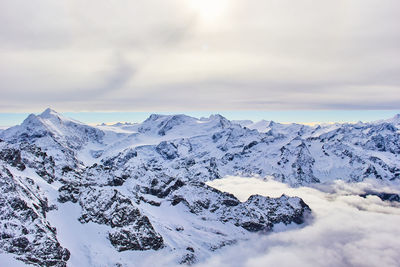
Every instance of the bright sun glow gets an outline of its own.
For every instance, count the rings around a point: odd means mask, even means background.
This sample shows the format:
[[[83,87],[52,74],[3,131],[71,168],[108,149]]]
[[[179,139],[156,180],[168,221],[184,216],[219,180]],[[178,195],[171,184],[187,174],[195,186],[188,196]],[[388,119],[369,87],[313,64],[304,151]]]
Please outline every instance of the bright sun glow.
[[[226,0],[189,0],[190,7],[201,16],[202,19],[207,22],[211,22],[216,20],[222,16],[225,12],[228,7],[228,1]]]

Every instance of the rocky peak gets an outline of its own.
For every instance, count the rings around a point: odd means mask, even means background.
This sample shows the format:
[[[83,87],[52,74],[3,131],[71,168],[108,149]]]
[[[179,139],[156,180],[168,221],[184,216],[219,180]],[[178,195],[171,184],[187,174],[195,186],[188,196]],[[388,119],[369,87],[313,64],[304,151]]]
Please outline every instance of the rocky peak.
[[[141,124],[138,131],[142,133],[146,133],[155,134],[163,136],[167,134],[171,130],[175,128],[180,125],[184,125],[193,124],[197,119],[182,114],[174,115],[167,115],[153,114]]]
[[[217,123],[217,126],[224,129],[224,128],[228,128],[228,127],[232,126],[232,123],[227,119],[221,115],[219,114],[212,114],[214,115],[210,115],[209,120]]]
[[[56,116],[59,117],[62,116],[54,110],[50,108],[47,108],[46,110],[42,112],[39,116],[43,118],[48,118]]]
[[[387,121],[390,122],[398,126],[400,126],[400,114],[397,114],[392,118]]]

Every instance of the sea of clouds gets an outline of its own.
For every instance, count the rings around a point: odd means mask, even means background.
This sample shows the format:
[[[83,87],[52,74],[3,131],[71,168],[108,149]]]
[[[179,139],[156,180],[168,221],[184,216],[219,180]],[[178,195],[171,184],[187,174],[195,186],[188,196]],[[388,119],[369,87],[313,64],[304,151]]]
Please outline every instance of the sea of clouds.
[[[256,234],[247,241],[240,242],[236,245],[223,249],[217,254],[197,266],[343,266],[400,266],[400,203],[383,201],[376,196],[360,197],[359,194],[370,191],[399,193],[400,188],[399,184],[384,184],[378,181],[369,180],[359,183],[346,183],[342,181],[336,181],[329,184],[307,187],[291,188],[285,184],[270,180],[266,181],[255,178],[229,177],[223,179],[215,180],[208,184],[218,189],[232,193],[243,202],[251,195],[256,194],[273,197],[278,197],[283,194],[300,197],[312,208],[312,215],[303,226],[277,227],[271,234]]]

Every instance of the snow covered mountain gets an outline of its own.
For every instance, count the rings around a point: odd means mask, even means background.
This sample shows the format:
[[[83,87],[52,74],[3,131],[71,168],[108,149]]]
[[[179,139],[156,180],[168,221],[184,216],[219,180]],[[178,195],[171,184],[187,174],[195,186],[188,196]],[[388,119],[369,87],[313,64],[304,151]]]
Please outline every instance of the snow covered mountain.
[[[0,251],[16,254],[24,262],[38,265],[71,266],[130,265],[133,261],[139,266],[151,256],[169,257],[172,264],[192,264],[202,260],[218,249],[246,238],[253,232],[267,232],[276,224],[302,223],[311,209],[299,198],[283,196],[275,199],[255,195],[243,203],[232,195],[207,186],[204,182],[230,175],[271,177],[295,186],[334,180],[358,181],[368,178],[395,180],[400,178],[400,118],[370,123],[340,124],[313,127],[297,124],[281,124],[269,121],[254,123],[247,121],[232,122],[219,115],[198,119],[183,115],[152,115],[142,123],[90,126],[64,117],[53,110],[48,109],[39,115],[30,115],[22,124],[0,132],[0,200],[1,206]]]

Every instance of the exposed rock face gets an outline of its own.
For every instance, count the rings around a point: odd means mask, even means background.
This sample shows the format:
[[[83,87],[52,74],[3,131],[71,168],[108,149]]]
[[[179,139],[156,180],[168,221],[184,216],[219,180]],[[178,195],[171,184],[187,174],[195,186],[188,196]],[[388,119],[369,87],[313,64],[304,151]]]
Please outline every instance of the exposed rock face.
[[[30,264],[34,264],[38,266],[65,266],[70,256],[69,251],[61,246],[56,237],[56,229],[52,227],[46,219],[46,213],[49,209],[47,200],[37,188],[34,182],[30,178],[14,177],[8,169],[0,166],[0,251],[17,254],[19,259]]]
[[[137,220],[131,225],[128,227],[117,229],[113,229],[109,234],[109,238],[112,245],[118,249],[118,251],[133,250],[157,250],[163,247],[163,238],[159,234],[155,232],[152,226],[147,217],[143,216]]]
[[[4,148],[4,149],[0,151],[0,159],[7,163],[8,164],[22,171],[26,168],[25,164],[22,161],[21,154],[19,150],[7,148]]]
[[[311,211],[309,207],[299,198],[288,197],[283,195],[277,199],[256,195],[251,196],[246,202],[240,202],[237,198],[230,194],[221,192],[202,183],[193,183],[179,188],[170,194],[168,198],[174,206],[180,204],[186,206],[190,212],[200,216],[205,220],[215,220],[225,222],[230,222],[251,232],[264,231],[270,230],[274,224],[279,223],[289,224],[293,222],[299,224],[303,223],[305,215]]]
[[[79,219],[83,224],[91,221],[100,224],[110,225],[113,229],[109,233],[109,239],[112,245],[120,251],[129,250],[147,250],[152,249],[157,250],[163,246],[163,239],[154,229],[148,218],[141,214],[140,210],[132,204],[131,200],[127,198],[117,191],[111,188],[91,188],[84,190],[80,197],[79,202],[82,208],[82,214]]]
[[[172,160],[178,157],[178,153],[177,148],[173,143],[168,143],[170,142],[163,141],[156,147],[156,151],[165,159],[168,160]]]
[[[64,203],[70,201],[74,203],[75,203],[78,201],[80,193],[80,190],[79,185],[71,183],[72,184],[67,184],[62,186],[58,189],[59,193],[58,201],[62,203]]]
[[[371,191],[369,191],[363,194],[360,194],[360,196],[365,198],[368,196],[376,196],[380,198],[381,200],[385,201],[396,202],[400,202],[400,195],[395,193],[377,192]]]

